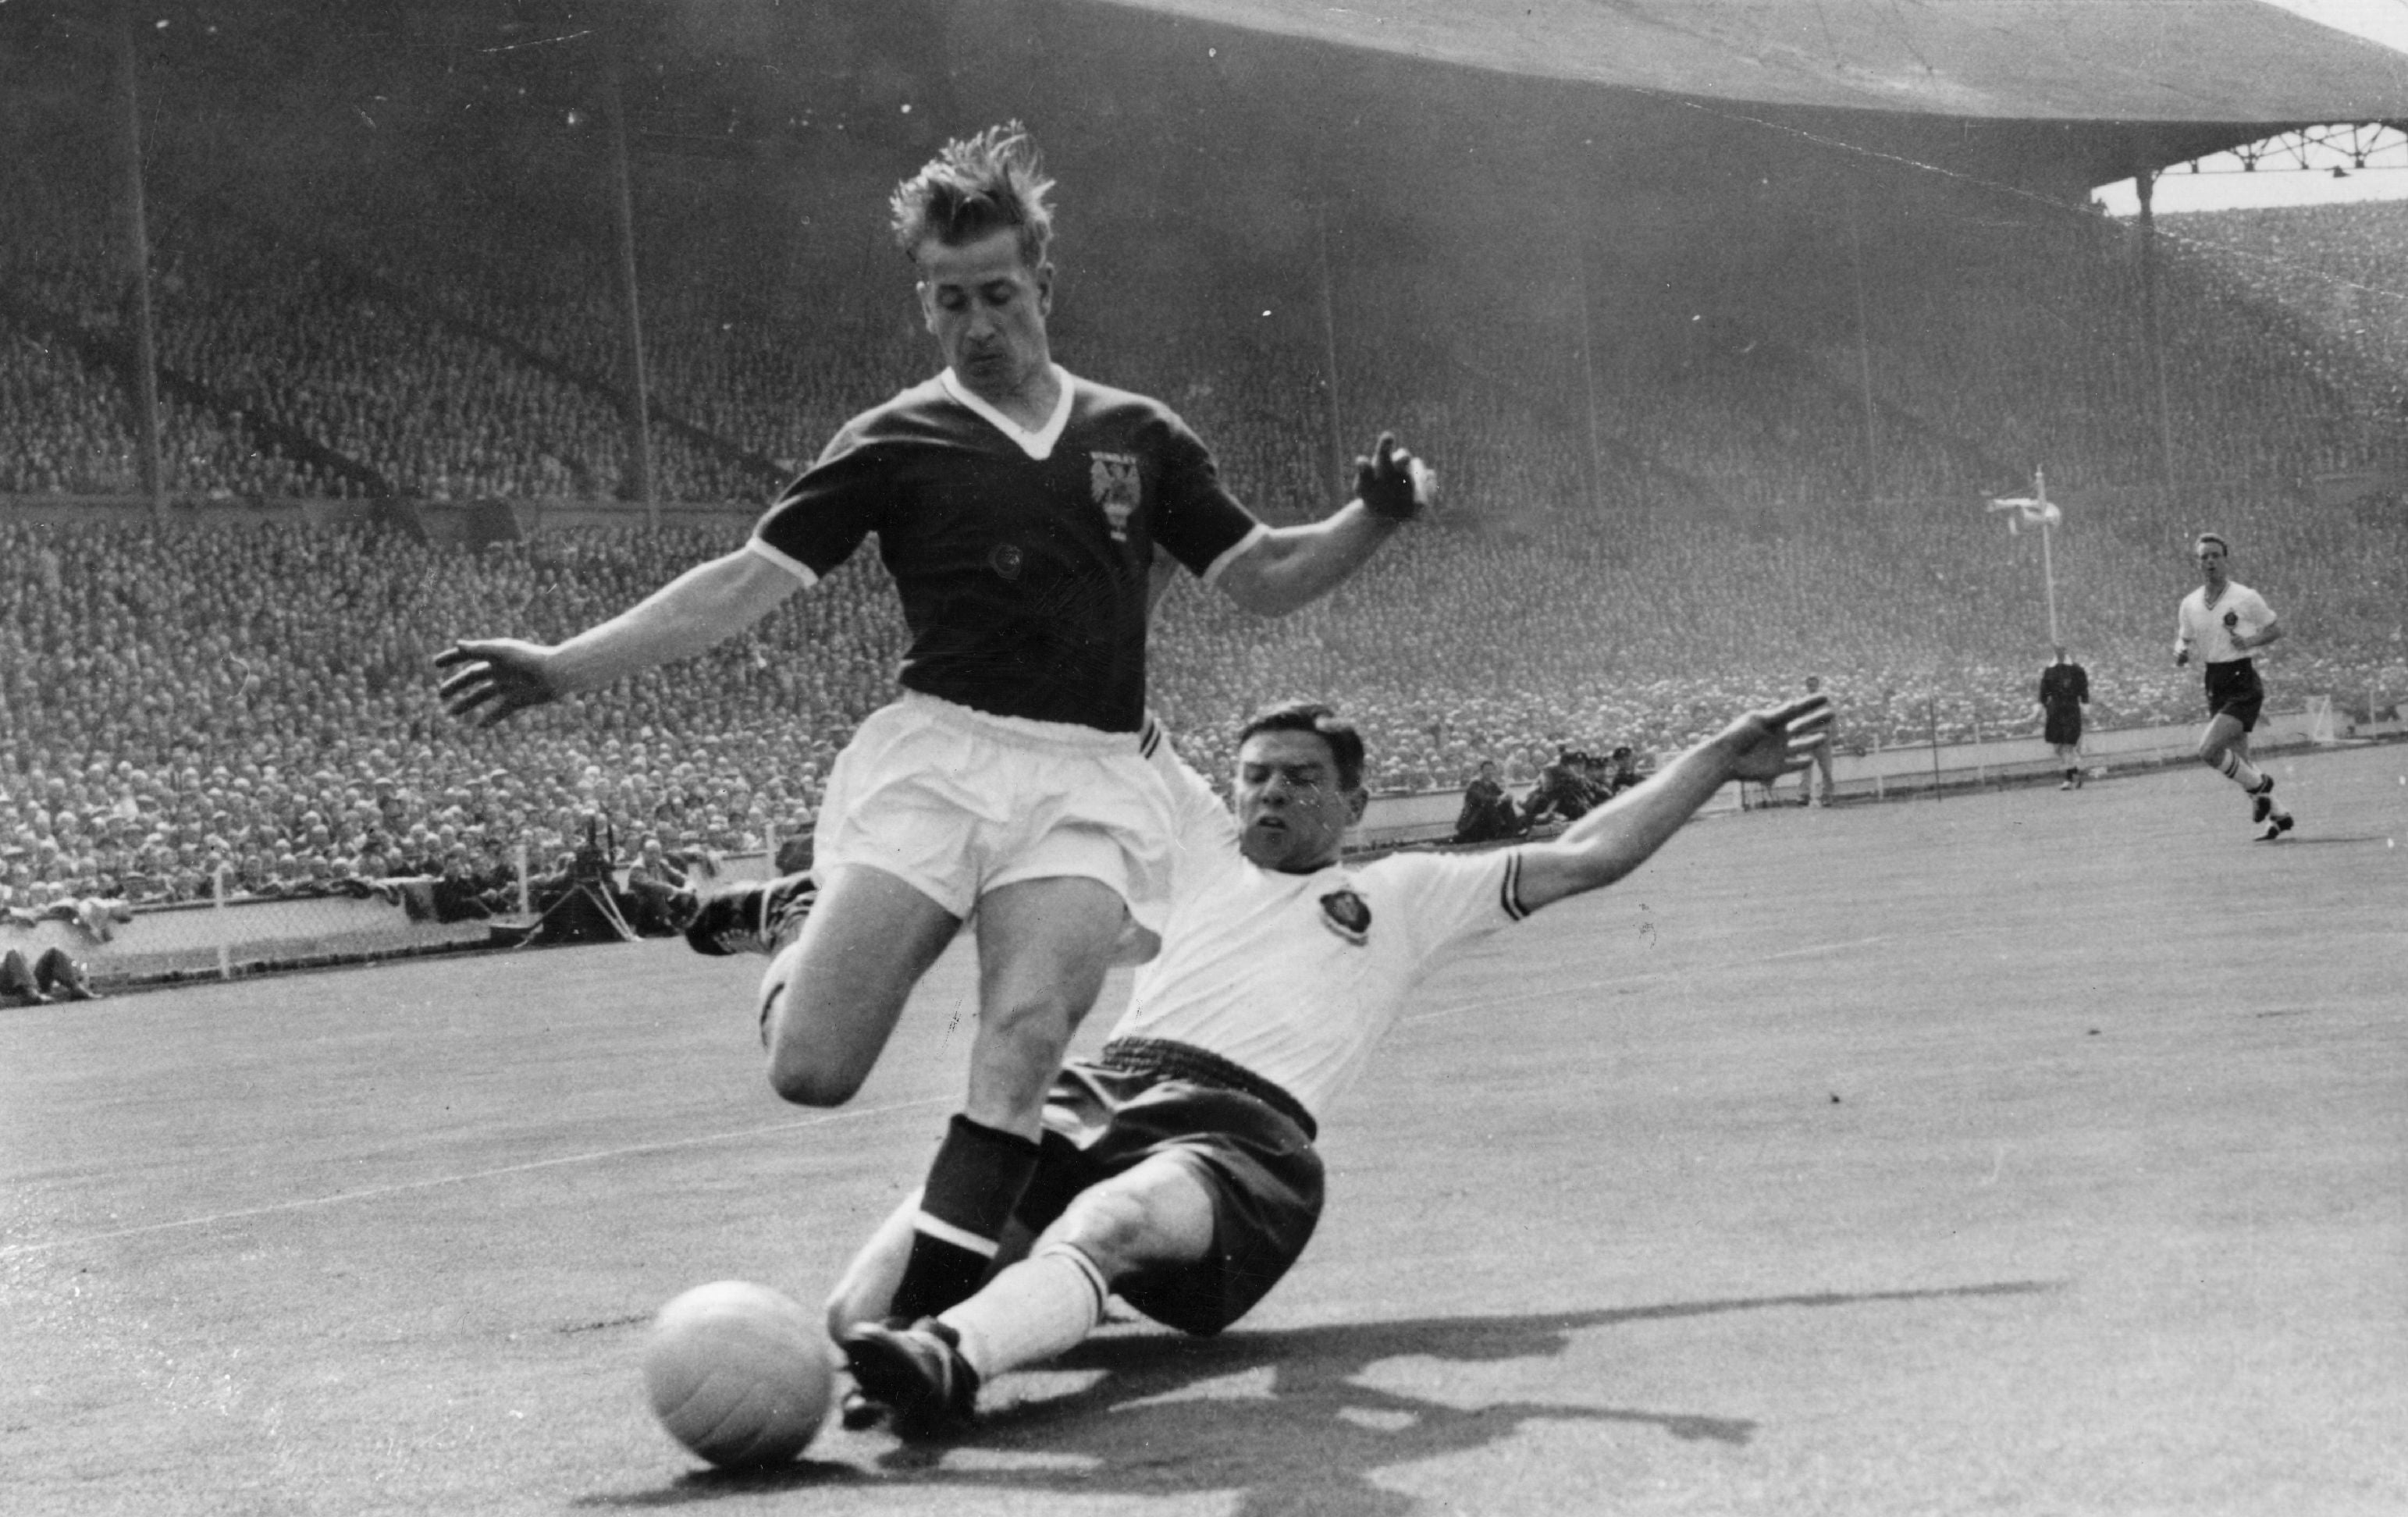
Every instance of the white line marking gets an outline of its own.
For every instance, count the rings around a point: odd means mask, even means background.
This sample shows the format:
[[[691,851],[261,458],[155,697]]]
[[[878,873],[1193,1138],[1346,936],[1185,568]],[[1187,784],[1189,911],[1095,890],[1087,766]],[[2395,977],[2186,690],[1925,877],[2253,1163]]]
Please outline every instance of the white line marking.
[[[853,1119],[880,1116],[947,1103],[953,1097],[932,1097],[739,1130],[560,1156],[493,1168],[277,1203],[35,1243],[0,1245],[0,1259],[63,1248],[380,1197],[437,1187],[633,1155],[662,1152],[810,1128]]]
[[[1766,963],[1790,958],[1829,952],[1887,941],[1886,936],[1875,936],[1858,939],[1811,946],[1763,956],[1748,963]]]

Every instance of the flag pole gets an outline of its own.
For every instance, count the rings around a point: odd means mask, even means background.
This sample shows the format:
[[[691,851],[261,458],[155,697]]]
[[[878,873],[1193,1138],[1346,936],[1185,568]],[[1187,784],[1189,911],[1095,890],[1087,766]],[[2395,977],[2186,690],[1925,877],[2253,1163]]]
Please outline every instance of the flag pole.
[[[2036,467],[2034,478],[2034,495],[2040,506],[2043,550],[2043,569],[2050,643],[2053,650],[2061,645],[2053,575],[2052,529],[2045,494],[2043,472]]]

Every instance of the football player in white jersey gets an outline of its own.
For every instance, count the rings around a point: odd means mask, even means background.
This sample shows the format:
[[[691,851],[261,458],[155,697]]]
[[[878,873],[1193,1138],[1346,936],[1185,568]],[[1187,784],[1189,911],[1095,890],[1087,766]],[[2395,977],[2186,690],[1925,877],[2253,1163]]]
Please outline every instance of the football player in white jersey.
[[[2264,825],[2261,841],[2276,840],[2294,827],[2294,819],[2273,797],[2274,780],[2250,762],[2249,740],[2266,695],[2249,651],[2277,641],[2285,634],[2272,610],[2257,592],[2228,578],[2229,545],[2219,534],[2201,533],[2193,547],[2203,582],[2180,602],[2173,660],[2178,667],[2188,663],[2195,649],[2201,655],[2211,719],[2199,742],[2200,759],[2239,785],[2251,799],[2253,825]]]
[[[1050,1092],[1039,1172],[1020,1206],[1010,1260],[969,1300],[911,1324],[893,1320],[891,1303],[910,1249],[916,1202],[907,1201],[865,1246],[830,1298],[827,1319],[857,1381],[846,1418],[861,1426],[883,1410],[905,1438],[938,1436],[971,1417],[980,1383],[1068,1350],[1095,1328],[1113,1293],[1154,1319],[1195,1335],[1215,1334],[1243,1315],[1294,1263],[1312,1232],[1323,1206],[1323,1169],[1313,1143],[1321,1113],[1357,1076],[1417,982],[1451,952],[1557,900],[1612,883],[1645,861],[1718,789],[1736,779],[1768,783],[1805,766],[1828,737],[1828,700],[1811,695],[1742,717],[1646,781],[1586,815],[1554,841],[1481,853],[1402,852],[1357,866],[1341,861],[1340,840],[1366,808],[1361,737],[1326,706],[1294,704],[1259,713],[1242,732],[1234,781],[1235,818],[1164,743],[1156,752],[1177,797],[1182,839],[1160,955],[1140,970],[1130,1008],[1096,1057],[1068,1063]]]

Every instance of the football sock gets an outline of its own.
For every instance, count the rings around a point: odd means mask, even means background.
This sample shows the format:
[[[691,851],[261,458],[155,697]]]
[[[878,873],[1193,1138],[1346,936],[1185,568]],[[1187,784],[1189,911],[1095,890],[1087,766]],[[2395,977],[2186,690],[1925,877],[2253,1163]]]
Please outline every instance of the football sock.
[[[978,1124],[957,1113],[929,1170],[909,1258],[890,1314],[907,1323],[936,1314],[969,1297],[998,1250],[999,1240],[1035,1169],[1039,1151],[1036,1141]]]
[[[1005,1371],[1054,1357],[1082,1342],[1100,1324],[1110,1290],[1096,1264],[1082,1251],[1068,1243],[1054,1243],[1003,1270],[974,1296],[942,1313],[939,1320],[958,1333],[962,1355],[984,1382]]]
[[[2238,754],[2228,750],[2213,764],[2220,772],[2247,792],[2256,793],[2263,778],[2262,772]]]

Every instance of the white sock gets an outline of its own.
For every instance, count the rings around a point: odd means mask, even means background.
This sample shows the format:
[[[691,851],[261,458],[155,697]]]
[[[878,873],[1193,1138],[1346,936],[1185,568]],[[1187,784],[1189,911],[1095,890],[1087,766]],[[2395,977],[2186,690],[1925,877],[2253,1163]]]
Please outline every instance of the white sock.
[[[1051,1358],[1081,1343],[1101,1322],[1109,1288],[1096,1264],[1082,1252],[1068,1244],[1054,1244],[1001,1271],[972,1298],[939,1314],[939,1320],[957,1331],[963,1356],[984,1382],[1012,1368]]]
[[[2264,776],[2249,761],[2228,750],[2222,755],[2216,766],[2219,771],[2247,791],[2255,792]]]

